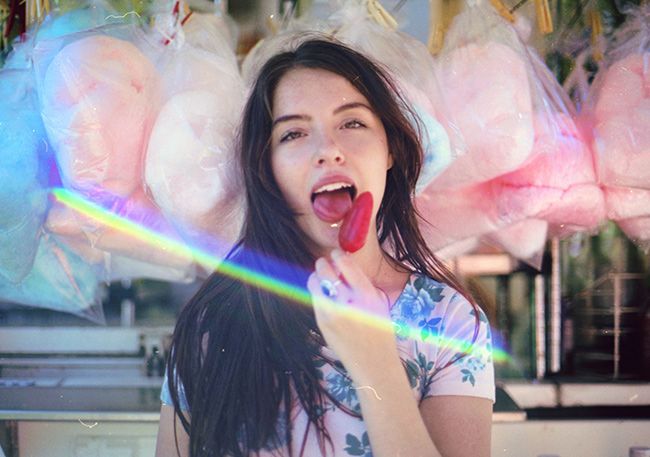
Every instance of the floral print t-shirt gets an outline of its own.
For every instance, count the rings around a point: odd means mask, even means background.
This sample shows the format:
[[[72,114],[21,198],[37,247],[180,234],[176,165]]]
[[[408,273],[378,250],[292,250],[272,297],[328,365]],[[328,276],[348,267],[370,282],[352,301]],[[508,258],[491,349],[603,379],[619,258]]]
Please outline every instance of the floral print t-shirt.
[[[390,314],[395,328],[399,354],[404,362],[414,398],[420,403],[426,397],[444,395],[459,395],[495,399],[495,389],[490,327],[484,313],[475,309],[464,297],[451,287],[419,274],[412,274],[399,298],[391,307]],[[373,457],[365,425],[362,419],[349,415],[327,399],[324,410],[326,427],[331,437],[334,448],[326,444],[326,456],[356,456]],[[361,411],[355,388],[341,363],[318,363],[322,381],[332,396],[344,405],[357,412]],[[293,414],[294,455],[299,455],[303,434],[308,422],[305,412],[301,409]],[[309,456],[322,455],[313,428],[308,435],[304,455]],[[280,442],[262,450],[260,457],[284,456]],[[172,405],[166,378],[161,393],[161,399],[164,404]],[[333,360],[338,360],[335,354],[327,348],[323,348],[324,355]],[[181,390],[181,402],[184,409],[188,409]]]

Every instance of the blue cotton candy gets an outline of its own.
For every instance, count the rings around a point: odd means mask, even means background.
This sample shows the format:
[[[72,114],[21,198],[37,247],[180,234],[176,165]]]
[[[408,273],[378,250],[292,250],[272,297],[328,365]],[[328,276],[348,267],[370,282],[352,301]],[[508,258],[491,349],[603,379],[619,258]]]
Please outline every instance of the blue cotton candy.
[[[93,266],[88,264],[63,244],[51,236],[43,236],[40,241],[35,261],[31,270],[21,283],[17,285],[0,278],[0,300],[24,305],[40,307],[81,315],[89,315],[93,309],[100,305],[98,274]]]
[[[0,73],[0,99],[4,101],[0,106],[0,278],[16,283],[23,279],[30,269],[36,253],[39,237],[47,206],[47,185],[46,164],[39,164],[39,157],[46,152],[45,134],[40,116],[33,98],[31,79],[31,72],[23,71],[5,70]]]
[[[131,23],[137,20],[137,15],[133,14],[121,15],[112,10],[108,9],[100,4],[96,4],[72,10],[62,14],[56,12],[49,14],[37,28],[32,28],[24,35],[15,39],[11,44],[12,50],[6,59],[3,68],[22,70],[32,68],[32,51],[36,43],[42,40],[51,40],[109,24],[124,24]]]
[[[67,35],[95,28],[102,25],[128,23],[131,19],[131,15],[119,15],[104,8],[99,5],[93,5],[83,8],[72,10],[60,15],[53,14],[47,17],[38,29],[36,40],[53,39]]]
[[[426,111],[421,109],[416,104],[413,108],[421,122],[422,131],[420,140],[422,144],[423,154],[422,169],[416,185],[416,193],[420,193],[430,183],[443,171],[447,168],[452,161],[450,139],[442,125]]]

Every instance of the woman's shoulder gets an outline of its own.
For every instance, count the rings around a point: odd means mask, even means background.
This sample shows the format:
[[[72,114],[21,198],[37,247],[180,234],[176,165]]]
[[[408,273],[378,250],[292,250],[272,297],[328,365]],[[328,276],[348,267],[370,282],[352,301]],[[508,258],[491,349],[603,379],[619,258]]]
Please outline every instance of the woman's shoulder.
[[[467,298],[452,286],[421,273],[414,272],[410,275],[400,296],[391,310],[391,315],[396,322],[405,322],[410,325],[434,327],[444,323],[448,324],[452,321],[465,321],[475,318],[477,309]]]
[[[421,398],[431,395],[466,395],[484,397],[494,400],[494,378],[492,362],[491,330],[484,312],[452,286],[421,274],[412,274],[405,287],[402,295],[391,312],[401,356],[405,362],[412,387],[420,389]]]
[[[450,301],[468,301],[460,292],[450,285],[435,279],[425,274],[417,272],[413,272],[409,276],[398,302],[420,301],[431,302],[431,305],[438,303],[446,303]]]

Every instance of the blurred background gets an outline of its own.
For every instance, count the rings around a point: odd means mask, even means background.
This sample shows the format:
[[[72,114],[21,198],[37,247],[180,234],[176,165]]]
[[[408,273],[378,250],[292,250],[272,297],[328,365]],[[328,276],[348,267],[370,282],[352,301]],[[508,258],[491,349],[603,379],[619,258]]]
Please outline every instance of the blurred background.
[[[632,456],[632,447],[650,447],[650,179],[650,140],[645,126],[650,119],[650,10],[644,2],[617,0],[410,0],[337,2],[321,0],[164,1],[0,0],[0,423],[0,456],[153,456],[164,365],[176,317],[211,269],[217,267],[238,233],[242,208],[241,191],[231,172],[233,133],[249,81],[267,51],[295,31],[315,29],[331,33],[369,53],[389,68],[425,126],[425,170],[415,197],[420,211],[431,223],[422,229],[433,250],[463,279],[488,315],[493,331],[498,390],[494,416],[493,456]],[[116,89],[125,79],[145,87],[136,94]],[[84,110],[104,112],[86,123]],[[476,107],[476,119],[462,107]]]

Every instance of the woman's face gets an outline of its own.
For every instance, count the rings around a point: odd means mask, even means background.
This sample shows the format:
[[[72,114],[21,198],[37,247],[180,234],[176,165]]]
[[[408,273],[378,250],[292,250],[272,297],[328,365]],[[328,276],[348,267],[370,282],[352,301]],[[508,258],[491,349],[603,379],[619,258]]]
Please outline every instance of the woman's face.
[[[299,214],[296,221],[313,242],[316,253],[322,254],[338,246],[338,224],[351,204],[353,197],[369,190],[373,195],[374,205],[371,227],[375,226],[376,213],[384,193],[387,171],[393,163],[388,150],[386,134],[382,122],[372,110],[368,101],[343,77],[324,70],[300,68],[289,71],[280,81],[273,96],[273,124],[271,140],[273,174],[290,208]],[[371,229],[369,236],[376,239],[376,233]]]

